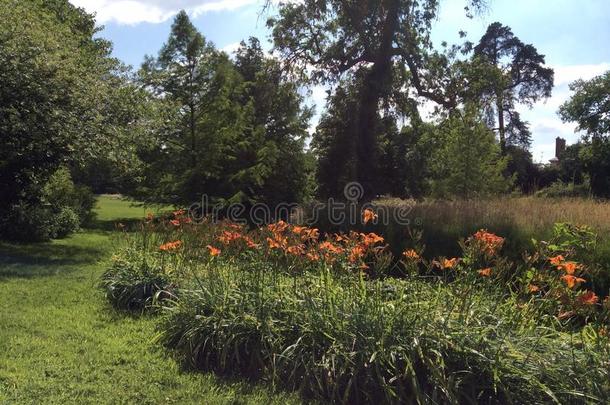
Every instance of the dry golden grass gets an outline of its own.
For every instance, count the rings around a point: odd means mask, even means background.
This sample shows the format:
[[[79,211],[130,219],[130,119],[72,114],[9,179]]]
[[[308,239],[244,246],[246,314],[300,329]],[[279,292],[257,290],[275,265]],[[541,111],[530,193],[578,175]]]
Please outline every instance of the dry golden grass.
[[[560,222],[568,222],[579,225],[586,225],[601,233],[610,232],[610,202],[598,201],[590,199],[550,199],[534,197],[507,197],[501,198],[471,200],[441,201],[430,200],[421,202],[407,201],[393,199],[379,200],[376,204],[382,206],[398,207],[407,205],[413,207],[410,216],[414,218],[420,218],[429,224],[431,222],[448,226],[454,225],[458,227],[469,224],[511,224],[526,232],[535,234],[552,228],[553,224]]]

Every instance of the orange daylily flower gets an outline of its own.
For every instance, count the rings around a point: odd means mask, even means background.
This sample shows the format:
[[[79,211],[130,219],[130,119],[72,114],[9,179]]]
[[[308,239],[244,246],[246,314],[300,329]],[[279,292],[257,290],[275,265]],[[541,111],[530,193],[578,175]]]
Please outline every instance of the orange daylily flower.
[[[181,247],[182,245],[182,241],[178,240],[179,241],[170,242],[163,244],[158,248],[162,251],[168,251],[175,250]]]
[[[355,263],[359,260],[365,255],[366,251],[365,247],[359,245],[351,249],[348,259],[351,263]]]
[[[289,224],[282,220],[279,221],[273,224],[270,224],[266,227],[273,233],[281,233],[285,231],[289,226]]]
[[[443,259],[440,265],[442,269],[449,269],[455,267],[455,266],[459,260],[459,258],[453,258],[451,259]]]
[[[183,215],[185,214],[185,210],[184,209],[180,209],[178,210],[173,212],[174,217],[178,217]]]
[[[552,265],[557,266],[561,265],[565,259],[562,255],[557,255],[557,256],[550,258],[549,257],[549,261]]]
[[[209,251],[210,255],[213,257],[217,256],[221,254],[221,250],[210,245],[207,245],[206,247]]]
[[[586,305],[594,305],[598,302],[599,298],[598,297],[594,292],[587,290],[581,295],[577,298],[580,303]]]
[[[378,216],[375,212],[368,208],[363,211],[363,220],[364,224],[367,224],[368,222],[376,220],[378,217]]]
[[[173,225],[177,227],[180,226],[180,221],[178,220],[170,220],[170,223]]]
[[[560,278],[566,283],[567,287],[571,289],[577,285],[578,284],[586,281],[587,280],[571,275],[565,275]]]
[[[478,270],[478,274],[485,277],[489,277],[491,275],[492,269],[490,268],[486,268],[484,269]]]
[[[258,245],[249,237],[247,236],[243,237],[243,238],[246,243],[247,247],[253,249],[258,247]]]
[[[294,226],[292,230],[293,233],[297,235],[299,235],[304,232],[307,228],[306,227],[298,226]]]
[[[319,238],[319,230],[316,228],[308,228],[303,231],[303,232],[301,236],[301,239],[305,241],[310,240],[318,240]]]
[[[473,234],[472,238],[477,241],[481,244],[485,253],[491,256],[496,254],[502,247],[505,239],[501,237],[487,231],[487,230],[482,229]]]
[[[417,261],[421,260],[419,254],[414,250],[412,249],[408,249],[410,250],[407,250],[402,253],[404,257],[410,260]]]
[[[287,245],[287,240],[288,239],[279,237],[273,238],[269,238],[268,236],[267,241],[270,249],[282,249],[286,247]]]
[[[320,257],[317,253],[309,252],[306,254],[306,258],[311,261],[319,261]]]
[[[341,242],[348,241],[348,239],[342,234],[336,234],[332,235],[336,242],[340,243]]]
[[[320,243],[319,248],[320,250],[324,250],[328,252],[329,253],[336,254],[340,254],[344,252],[343,248],[339,247],[328,241],[327,241]]]
[[[573,275],[577,269],[581,267],[578,263],[572,262],[566,262],[559,265],[558,264],[558,269],[562,269],[569,275]]]
[[[242,236],[241,234],[237,232],[228,231],[224,230],[218,238],[219,241],[224,244],[227,245],[234,241],[235,241],[241,238]]]
[[[367,246],[372,245],[374,245],[378,243],[382,243],[384,242],[384,238],[374,233],[370,233],[368,234],[360,234],[362,238],[363,242],[363,244]]]

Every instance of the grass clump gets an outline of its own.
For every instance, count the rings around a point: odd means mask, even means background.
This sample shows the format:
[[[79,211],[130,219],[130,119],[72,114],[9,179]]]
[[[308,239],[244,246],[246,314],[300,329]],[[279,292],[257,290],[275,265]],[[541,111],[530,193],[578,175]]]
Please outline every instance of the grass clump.
[[[401,280],[373,281],[324,273],[291,277],[265,274],[265,269],[244,271],[229,267],[217,267],[202,272],[195,288],[189,289],[165,308],[160,338],[165,345],[175,349],[192,367],[227,374],[266,379],[281,387],[299,390],[305,397],[341,403],[500,403],[599,402],[609,394],[607,360],[608,350],[607,339],[603,351],[596,351],[594,344],[603,345],[601,338],[588,339],[582,334],[567,334],[552,327],[532,308],[518,309],[514,302],[501,294],[463,282],[431,284],[421,280]]]
[[[159,257],[129,245],[113,255],[111,267],[102,275],[100,286],[105,290],[107,300],[116,308],[126,310],[142,310],[149,306],[154,298],[161,292],[171,289],[171,279],[166,268],[161,261]]]

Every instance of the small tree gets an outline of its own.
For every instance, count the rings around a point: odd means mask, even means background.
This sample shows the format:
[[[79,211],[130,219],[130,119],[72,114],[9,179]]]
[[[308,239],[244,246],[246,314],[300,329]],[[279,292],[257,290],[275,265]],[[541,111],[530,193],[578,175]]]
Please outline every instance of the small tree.
[[[457,112],[437,128],[437,137],[442,140],[439,148],[433,157],[433,176],[431,188],[433,194],[440,197],[456,196],[462,198],[467,198],[504,192],[508,190],[512,181],[504,178],[503,173],[507,165],[507,159],[501,157],[500,149],[493,133],[478,118],[470,109],[462,114]]]

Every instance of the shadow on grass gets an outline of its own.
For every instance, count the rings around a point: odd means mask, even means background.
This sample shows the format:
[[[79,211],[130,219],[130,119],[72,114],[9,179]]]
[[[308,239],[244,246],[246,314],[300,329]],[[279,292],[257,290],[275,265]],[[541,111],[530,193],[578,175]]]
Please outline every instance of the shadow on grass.
[[[85,229],[109,232],[121,230],[134,231],[138,229],[138,225],[142,223],[142,219],[127,218],[106,220],[102,220],[95,218],[97,219],[90,220],[84,227]]]
[[[43,277],[71,271],[74,266],[95,264],[107,253],[107,247],[93,244],[84,246],[51,242],[22,245],[0,242],[0,280],[15,278],[30,278]]]

